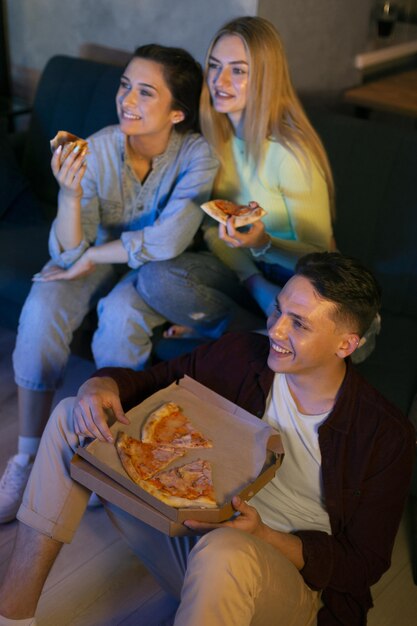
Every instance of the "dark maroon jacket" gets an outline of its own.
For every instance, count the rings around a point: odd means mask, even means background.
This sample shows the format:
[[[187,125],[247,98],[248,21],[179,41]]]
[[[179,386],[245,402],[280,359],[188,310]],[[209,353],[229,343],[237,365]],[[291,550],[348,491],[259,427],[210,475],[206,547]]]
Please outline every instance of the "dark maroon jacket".
[[[321,589],[324,606],[319,613],[318,626],[360,626],[366,624],[366,614],[372,603],[370,588],[389,567],[393,545],[408,492],[415,450],[414,430],[406,417],[359,375],[351,364],[347,362],[347,372],[334,407],[329,416],[319,429],[319,442],[322,459],[322,474],[326,507],[333,534],[312,530],[299,530],[294,533],[302,539],[305,565],[301,572],[307,584],[314,589]],[[266,400],[275,374],[267,366],[269,342],[267,337],[253,333],[229,333],[217,341],[202,346],[191,353],[157,365],[143,372],[119,368],[102,368],[96,375],[113,377],[118,384],[122,403],[125,409],[131,408],[156,391],[187,375],[259,417],[264,415]]]

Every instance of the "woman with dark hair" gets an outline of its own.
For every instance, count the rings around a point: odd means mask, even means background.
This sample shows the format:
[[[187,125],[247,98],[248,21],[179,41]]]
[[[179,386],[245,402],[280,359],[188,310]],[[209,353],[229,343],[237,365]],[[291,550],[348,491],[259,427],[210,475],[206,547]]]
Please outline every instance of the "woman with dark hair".
[[[19,404],[19,437],[18,454],[11,458],[0,484],[0,523],[14,518],[44,427],[49,416],[54,393],[63,377],[73,333],[88,312],[98,303],[98,328],[93,338],[92,351],[97,366],[115,365],[141,369],[150,354],[152,329],[164,322],[164,318],[144,302],[137,288],[137,277],[143,264],[170,259],[182,254],[191,243],[202,219],[200,204],[208,199],[217,167],[207,143],[198,133],[198,106],[202,81],[201,66],[185,50],[150,44],[138,48],[123,73],[116,97],[119,124],[105,128],[89,137],[87,151],[70,144],[56,150],[52,158],[52,169],[59,184],[58,211],[50,233],[50,261],[34,279],[34,284],[22,311],[13,359]]]

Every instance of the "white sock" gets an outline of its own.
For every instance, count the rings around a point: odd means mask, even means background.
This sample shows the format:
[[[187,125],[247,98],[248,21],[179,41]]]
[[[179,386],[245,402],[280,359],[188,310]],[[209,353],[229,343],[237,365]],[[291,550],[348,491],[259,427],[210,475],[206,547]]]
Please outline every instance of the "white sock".
[[[13,459],[16,463],[22,467],[26,467],[27,466],[31,463],[32,459],[33,458],[29,455],[24,453],[17,453],[13,458]]]
[[[31,457],[35,456],[38,450],[40,443],[41,437],[30,437],[18,436],[18,452],[30,455]]]
[[[16,620],[7,618],[0,615],[0,626],[36,626],[36,621],[34,617],[25,619]]]

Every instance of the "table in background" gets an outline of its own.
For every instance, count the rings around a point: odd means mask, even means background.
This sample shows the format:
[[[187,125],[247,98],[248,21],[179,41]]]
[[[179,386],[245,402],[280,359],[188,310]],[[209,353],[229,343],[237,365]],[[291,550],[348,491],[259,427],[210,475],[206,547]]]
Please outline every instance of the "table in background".
[[[358,107],[358,113],[368,113],[372,110],[383,111],[412,117],[417,119],[417,70],[410,70],[390,75],[380,79],[368,82],[356,87],[346,90],[343,95],[343,100]]]

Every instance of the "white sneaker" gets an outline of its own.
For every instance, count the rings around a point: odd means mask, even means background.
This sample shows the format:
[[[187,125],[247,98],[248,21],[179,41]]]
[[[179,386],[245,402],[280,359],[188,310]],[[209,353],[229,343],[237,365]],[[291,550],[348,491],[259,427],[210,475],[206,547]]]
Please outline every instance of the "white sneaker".
[[[5,523],[14,520],[22,500],[24,490],[28,481],[28,479],[34,462],[30,462],[29,455],[18,454],[10,458],[5,471],[0,482],[0,523]]]

